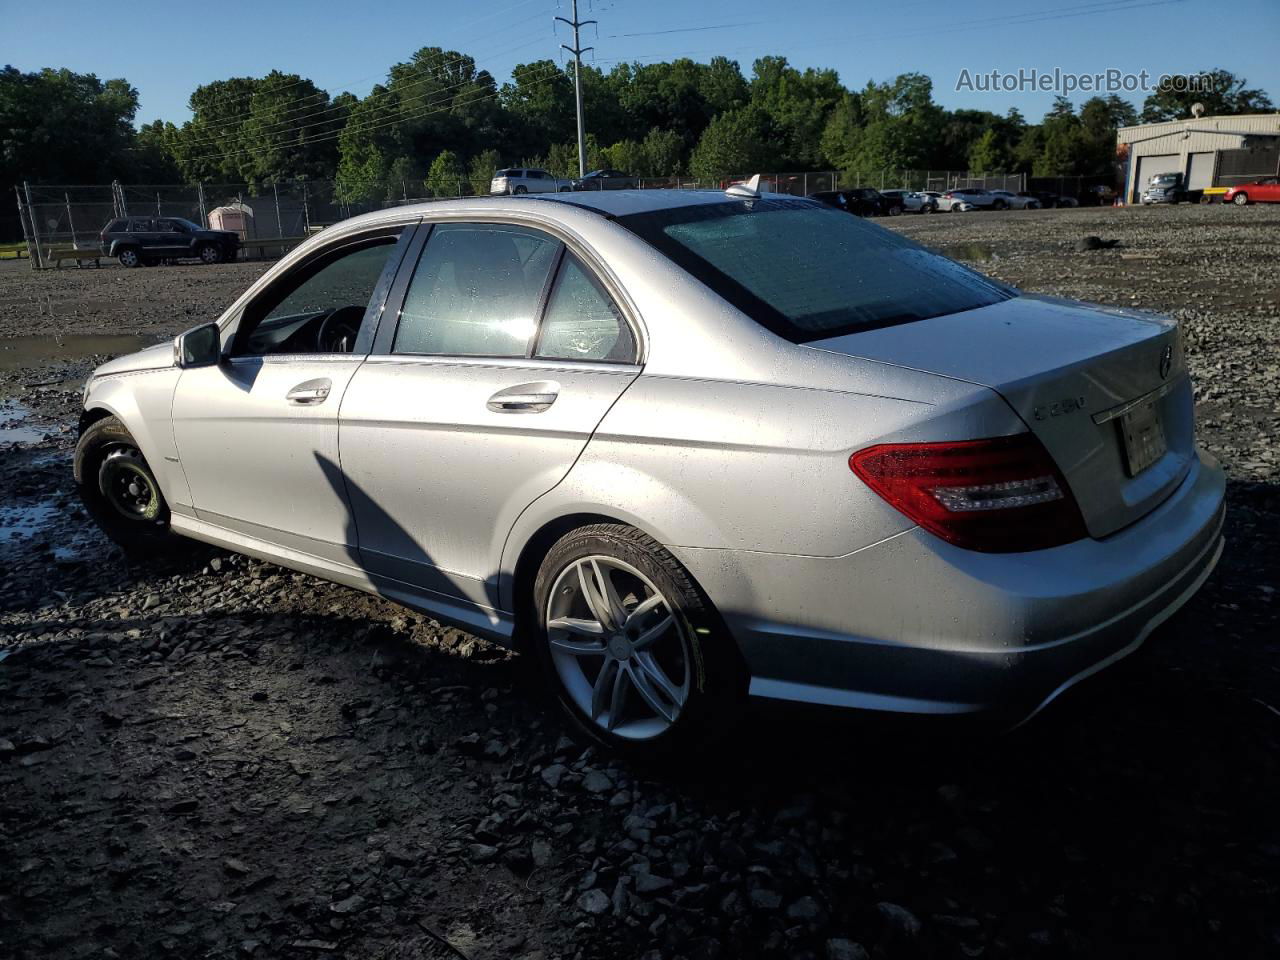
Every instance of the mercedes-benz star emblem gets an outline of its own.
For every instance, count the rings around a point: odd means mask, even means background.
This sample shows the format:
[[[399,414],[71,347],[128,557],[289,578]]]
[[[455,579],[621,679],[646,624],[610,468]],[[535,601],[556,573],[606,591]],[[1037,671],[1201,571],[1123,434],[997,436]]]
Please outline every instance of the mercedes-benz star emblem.
[[[1162,379],[1167,379],[1171,371],[1173,354],[1172,345],[1166,345],[1161,357],[1159,364],[1159,371]]]

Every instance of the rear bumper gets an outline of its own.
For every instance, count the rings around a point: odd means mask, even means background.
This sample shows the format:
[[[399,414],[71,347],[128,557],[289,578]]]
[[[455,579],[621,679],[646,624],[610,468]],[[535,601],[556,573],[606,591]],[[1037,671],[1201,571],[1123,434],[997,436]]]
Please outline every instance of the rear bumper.
[[[910,713],[965,714],[1020,707],[1032,713],[1075,683],[1128,654],[1195,593],[1222,554],[1225,480],[1215,460],[1202,453],[1176,491],[1141,521],[1109,537],[1026,554],[983,554],[954,547],[916,528],[844,557],[824,558],[681,549],[676,550],[722,612],[749,665],[752,695],[790,701]]]

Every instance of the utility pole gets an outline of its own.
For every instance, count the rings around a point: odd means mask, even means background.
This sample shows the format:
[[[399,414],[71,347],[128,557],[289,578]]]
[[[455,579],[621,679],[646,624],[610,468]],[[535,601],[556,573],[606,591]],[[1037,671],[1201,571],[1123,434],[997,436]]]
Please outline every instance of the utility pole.
[[[573,21],[558,16],[554,19],[563,22],[572,27],[574,34],[574,47],[562,44],[562,48],[573,54],[575,58],[575,86],[579,172],[580,178],[586,174],[585,135],[581,74],[581,54],[594,49],[590,47],[583,48],[580,44],[579,33],[581,27],[598,23],[594,20],[580,21],[578,17],[578,0],[572,0]]]

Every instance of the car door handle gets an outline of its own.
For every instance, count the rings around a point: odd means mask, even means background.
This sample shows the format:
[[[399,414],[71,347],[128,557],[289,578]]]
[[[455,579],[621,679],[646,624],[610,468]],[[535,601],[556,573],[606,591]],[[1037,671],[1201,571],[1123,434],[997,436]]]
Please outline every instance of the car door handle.
[[[305,405],[319,404],[325,401],[330,393],[332,384],[328,378],[320,378],[306,381],[295,386],[287,392],[286,399],[291,403]]]
[[[502,413],[537,413],[547,410],[558,398],[559,384],[551,381],[541,381],[516,385],[497,392],[488,399],[487,407],[490,411]]]

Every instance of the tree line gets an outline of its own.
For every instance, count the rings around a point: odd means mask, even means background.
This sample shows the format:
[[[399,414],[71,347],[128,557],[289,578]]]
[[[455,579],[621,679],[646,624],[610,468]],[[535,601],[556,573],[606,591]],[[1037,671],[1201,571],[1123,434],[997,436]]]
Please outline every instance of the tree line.
[[[361,98],[346,92],[333,96],[307,78],[274,70],[262,77],[236,77],[199,86],[190,96],[191,119],[180,125],[159,120],[134,129],[139,94],[127,81],[52,69],[24,73],[6,66],[0,76],[0,182],[91,183],[116,179],[135,182],[267,183],[287,179],[334,180],[337,199],[375,201],[397,197],[404,182],[434,188],[462,183],[483,194],[496,167],[542,166],[563,177],[578,173],[572,68],[546,59],[518,65],[502,86],[469,55],[427,46],[391,68],[386,80]],[[1093,97],[1077,106],[1060,96],[1040,122],[1029,122],[1014,108],[1003,114],[973,109],[948,110],[934,102],[931,78],[916,72],[848,89],[833,69],[796,68],[780,55],[756,59],[748,76],[731,58],[619,64],[608,71],[583,66],[589,168],[614,167],[638,176],[711,176],[762,171],[840,170],[851,179],[899,169],[942,169],[1049,176],[1100,175],[1114,171],[1116,127],[1187,117],[1192,101],[1204,102],[1209,116],[1274,111],[1269,95],[1222,68],[1210,71],[1212,93],[1163,90],[1147,97],[1140,111],[1119,96]]]

